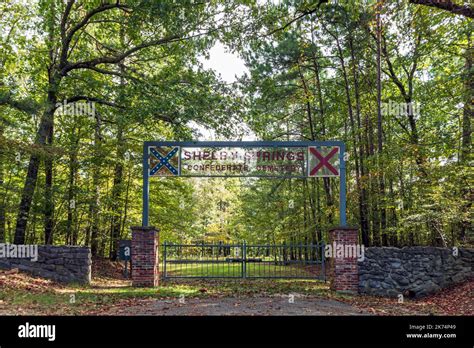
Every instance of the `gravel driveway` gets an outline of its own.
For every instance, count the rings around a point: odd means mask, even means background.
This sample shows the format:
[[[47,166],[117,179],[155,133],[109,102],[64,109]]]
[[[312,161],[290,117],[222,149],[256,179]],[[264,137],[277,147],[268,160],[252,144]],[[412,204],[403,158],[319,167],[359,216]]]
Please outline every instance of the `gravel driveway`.
[[[294,297],[286,296],[249,297],[237,298],[228,297],[222,298],[181,298],[161,300],[155,300],[149,299],[140,301],[138,304],[123,308],[116,308],[102,314],[109,315],[134,315],[199,316],[216,315],[237,316],[241,315],[258,316],[277,315],[282,316],[286,315],[290,316],[309,315],[366,315],[367,313],[346,303],[333,300],[297,295],[295,293]]]

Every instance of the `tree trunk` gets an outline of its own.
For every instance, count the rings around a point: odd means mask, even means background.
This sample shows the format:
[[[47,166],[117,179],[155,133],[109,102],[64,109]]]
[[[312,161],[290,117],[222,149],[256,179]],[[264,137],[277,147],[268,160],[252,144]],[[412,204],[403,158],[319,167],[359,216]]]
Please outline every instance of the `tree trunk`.
[[[465,60],[464,89],[465,92],[462,125],[461,155],[460,161],[462,165],[469,167],[471,157],[472,145],[472,136],[471,121],[474,116],[474,68],[473,64],[474,58],[474,45],[472,44],[471,33],[468,33],[467,38],[468,45],[465,54]],[[461,184],[461,198],[465,203],[462,207],[462,215],[459,232],[459,239],[461,242],[465,242],[466,236],[472,233],[472,221],[470,218],[470,214],[473,198],[473,192],[468,185]],[[462,181],[468,182],[468,178]]]
[[[391,208],[389,210],[389,214],[390,218],[388,219],[391,229],[390,235],[388,237],[388,241],[387,245],[398,247],[399,246],[397,233],[396,231],[398,224],[398,219],[396,209],[394,204],[391,204]],[[394,186],[393,180],[389,179],[389,198],[391,202],[395,202],[395,195],[393,186]]]
[[[468,1],[465,5],[460,4],[456,4],[455,1],[449,0],[409,0],[410,3],[433,7],[447,11],[448,11],[454,14],[460,15],[471,18],[474,18],[474,9],[472,5],[468,5]]]
[[[471,155],[472,141],[471,121],[474,117],[474,67],[473,63],[474,59],[474,46],[471,39],[471,35],[469,32],[468,37],[468,46],[465,53],[465,61],[464,92],[465,90],[464,102],[462,126],[462,140],[461,159],[462,163],[468,163]]]
[[[123,127],[120,121],[118,126],[117,143],[116,162],[114,170],[114,177],[112,191],[112,211],[111,234],[110,257],[112,260],[116,260],[117,256],[117,245],[120,234],[121,224],[120,208],[122,196],[123,176],[123,165],[124,149]]]
[[[128,212],[130,197],[130,188],[132,181],[132,168],[130,168],[128,172],[127,178],[127,182],[125,192],[125,200],[124,205],[123,216],[121,225],[120,236],[123,236],[126,228],[126,225],[128,216]]]
[[[377,4],[376,22],[377,34],[377,58],[376,62],[377,66],[377,129],[378,151],[378,157],[377,155],[378,163],[379,193],[379,198],[378,200],[380,212],[380,224],[382,235],[382,245],[386,246],[388,243],[386,232],[387,223],[386,219],[385,196],[385,183],[383,157],[383,128],[381,107],[382,103],[381,67],[381,33],[382,29],[381,18],[382,0],[379,0]]]
[[[360,173],[360,178],[365,178],[365,168],[363,160],[363,143],[362,143],[359,130],[360,126],[356,128],[355,122],[353,114],[349,82],[343,54],[338,37],[334,36],[336,43],[338,52],[338,56],[341,66],[344,82],[344,87],[347,105],[348,105],[348,111],[352,137],[355,156],[357,160],[357,153],[356,149],[359,142],[360,162]],[[359,200],[360,220],[362,236],[362,243],[366,246],[370,246],[369,233],[368,208],[366,184],[359,179],[360,191]],[[356,160],[356,166],[359,167],[359,165]]]
[[[45,244],[53,244],[53,224],[54,212],[53,189],[53,155],[52,148],[53,140],[54,124],[52,121],[48,129],[45,146],[44,164],[45,176],[45,192],[44,215],[44,236]],[[49,34],[49,39],[47,44],[49,49],[49,56],[51,67],[54,63],[54,52],[53,43],[55,40],[55,24],[56,6],[54,1],[50,3],[49,16],[47,23]]]
[[[378,196],[379,186],[379,181],[377,177],[377,171],[376,169],[372,172],[368,172],[368,180],[370,196],[371,225],[372,233],[372,245],[377,246],[381,246],[380,222],[379,205],[380,201],[380,197]],[[376,145],[375,142],[374,126],[371,118],[367,115],[364,120],[364,124],[366,143],[366,152],[369,158],[373,159],[375,156]]]
[[[67,226],[66,230],[67,232],[67,239],[71,245],[77,245],[77,229],[74,227],[75,225],[76,203],[75,198],[76,184],[75,182],[77,174],[78,166],[78,161],[77,163],[79,140],[79,133],[76,137],[76,130],[74,124],[72,130],[72,135],[71,148],[69,156],[69,162],[68,193]]]
[[[55,57],[56,47],[54,46],[55,38],[56,2],[52,1],[49,5],[48,22],[46,23],[48,30],[48,38],[47,42],[49,58],[48,73],[48,92],[44,111],[41,118],[38,130],[36,135],[35,142],[40,151],[45,151],[45,172],[46,176],[45,189],[45,207],[44,211],[45,233],[45,243],[52,243],[52,220],[54,209],[52,193],[52,170],[53,164],[52,153],[50,150],[53,138],[54,113],[57,100],[57,91],[61,81],[62,77],[57,71],[55,67]],[[25,179],[18,211],[15,233],[14,244],[24,244],[28,219],[34,192],[36,188],[37,180],[41,157],[40,153],[32,153],[30,157],[27,174]]]
[[[37,152],[31,154],[22,192],[17,218],[14,241],[15,244],[24,244],[28,219],[34,192],[36,188],[39,167],[41,158],[40,154]],[[56,92],[56,88],[59,83],[59,79],[55,79],[50,85],[51,87],[48,93],[48,97],[45,111],[43,112],[35,141],[35,145],[40,145],[40,149],[43,149],[48,137],[52,131],[54,119],[54,111],[57,100]]]
[[[51,125],[47,139],[45,150],[46,150],[45,159],[45,194],[44,217],[44,239],[46,245],[53,244],[53,218],[54,212],[53,189],[52,187],[53,183],[53,153],[50,151],[52,147],[53,139],[53,125]]]
[[[315,81],[316,89],[318,97],[318,105],[320,118],[321,128],[321,139],[325,140],[326,131],[325,124],[324,104],[322,95],[322,91],[320,77],[320,68],[317,59],[313,53],[313,65],[315,72]],[[333,196],[331,191],[330,178],[324,176],[323,180],[323,184],[326,197],[326,203],[328,207],[329,212],[328,221],[331,226],[333,223],[332,208],[334,204]]]
[[[315,222],[317,226],[317,234],[318,242],[322,242],[323,241],[322,232],[322,228],[323,222],[322,224],[321,204],[321,200],[320,185],[319,180],[320,182],[320,178],[316,178],[317,183],[314,183],[313,187],[315,187],[315,191],[316,197],[315,207],[317,212],[316,222]],[[314,188],[313,191],[314,193]]]
[[[93,195],[91,200],[89,208],[91,221],[90,220],[91,248],[91,252],[93,256],[97,256],[98,252],[99,220],[99,196],[100,174],[100,164],[96,162],[101,158],[101,123],[100,114],[96,112],[96,121],[94,135],[94,157],[95,161],[92,165],[93,170],[92,177]]]
[[[4,129],[3,120],[0,120],[0,190],[3,194],[5,192],[4,187],[4,159],[5,155],[3,149],[3,137]],[[5,217],[5,211],[6,197],[2,197],[0,200],[0,243],[4,243],[6,238],[5,237],[5,226],[6,222]]]

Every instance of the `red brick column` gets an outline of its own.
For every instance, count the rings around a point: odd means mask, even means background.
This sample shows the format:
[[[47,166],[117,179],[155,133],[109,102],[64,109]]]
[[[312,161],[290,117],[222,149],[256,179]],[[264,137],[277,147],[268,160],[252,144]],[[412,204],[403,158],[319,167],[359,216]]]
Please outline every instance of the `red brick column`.
[[[132,247],[131,251],[132,261],[132,285],[135,287],[154,287],[159,285],[159,235],[158,230],[153,227],[131,226],[132,234]]]
[[[358,242],[358,229],[351,227],[337,227],[329,230],[329,242],[333,249],[333,254],[329,261],[329,268],[330,286],[332,290],[355,293],[358,293],[358,271],[357,256],[353,257],[337,257],[336,250],[334,250],[334,245],[348,245],[357,246]]]

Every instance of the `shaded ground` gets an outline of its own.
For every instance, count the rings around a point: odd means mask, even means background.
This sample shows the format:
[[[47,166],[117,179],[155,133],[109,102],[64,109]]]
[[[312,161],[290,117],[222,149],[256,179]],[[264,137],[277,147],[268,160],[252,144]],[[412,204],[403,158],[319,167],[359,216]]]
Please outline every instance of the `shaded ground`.
[[[0,315],[195,315],[358,315],[362,314],[391,315],[474,315],[474,281],[467,282],[428,297],[414,300],[406,299],[402,304],[396,299],[391,299],[368,296],[351,296],[338,294],[330,290],[327,283],[307,280],[233,280],[229,281],[207,280],[167,281],[157,288],[132,288],[129,280],[123,278],[121,274],[121,265],[107,261],[94,260],[93,281],[89,286],[71,284],[67,286],[14,271],[0,271]],[[290,302],[290,295],[294,295],[294,302]]]
[[[414,300],[405,299],[403,303],[398,303],[398,299],[386,298],[367,296],[355,296],[350,298],[340,299],[343,301],[349,303],[370,313],[381,315],[414,315],[418,314],[441,315],[474,315],[474,280],[471,280],[464,283],[453,286],[433,295]]]
[[[278,296],[234,298],[229,297],[223,298],[202,298],[162,300],[144,300],[136,305],[122,308],[116,307],[102,314],[105,315],[165,315],[204,316],[208,315],[225,316],[235,316],[239,315],[256,316],[266,316],[271,315],[288,316],[311,315],[359,315],[368,314],[363,310],[359,309],[347,303],[338,301],[304,296],[299,295],[295,295],[290,301],[290,296]]]

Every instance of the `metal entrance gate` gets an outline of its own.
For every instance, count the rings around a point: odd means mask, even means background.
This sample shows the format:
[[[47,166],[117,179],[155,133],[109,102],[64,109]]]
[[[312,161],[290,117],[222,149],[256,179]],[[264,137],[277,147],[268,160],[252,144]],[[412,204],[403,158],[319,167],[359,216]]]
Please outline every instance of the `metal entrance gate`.
[[[266,245],[228,244],[174,244],[165,242],[162,247],[162,279],[187,278],[277,278],[316,279],[325,280],[325,269],[324,244],[294,245]]]

